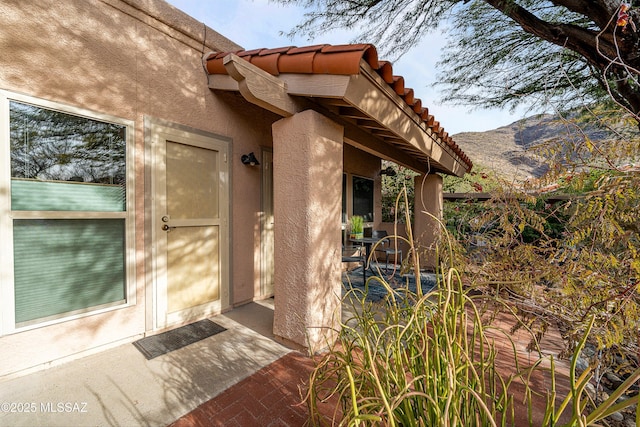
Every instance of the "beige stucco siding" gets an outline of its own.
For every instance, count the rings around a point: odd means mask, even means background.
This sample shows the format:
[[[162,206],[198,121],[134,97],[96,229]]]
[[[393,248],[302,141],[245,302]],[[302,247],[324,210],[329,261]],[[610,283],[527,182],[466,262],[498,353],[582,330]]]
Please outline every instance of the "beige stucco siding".
[[[259,244],[260,174],[258,170],[245,167],[239,161],[241,154],[271,146],[270,125],[277,117],[256,107],[251,107],[234,95],[218,95],[209,89],[201,61],[203,50],[231,50],[239,47],[208,28],[206,46],[202,43],[203,24],[160,1],[77,0],[73,1],[43,0],[37,2],[12,0],[0,2],[0,15],[3,19],[0,35],[0,89],[133,121],[136,139],[128,146],[135,151],[135,284],[136,304],[128,307],[0,337],[0,348],[13,350],[2,352],[1,376],[134,338],[149,328],[144,314],[149,290],[145,288],[150,272],[145,270],[145,259],[149,254],[145,214],[149,209],[149,184],[145,169],[145,144],[144,119],[150,117],[231,138],[231,197],[233,246],[231,260],[232,304],[256,298],[259,287],[259,271],[255,254]],[[154,10],[160,20],[147,15],[144,10]],[[47,350],[34,352],[34,346]]]
[[[274,333],[279,338],[316,351],[327,346],[335,337],[333,332],[339,329],[340,297],[340,244],[339,240],[341,188],[343,155],[343,127],[318,113],[308,110],[274,123],[274,133],[275,241],[276,251]]]
[[[221,116],[220,126],[224,128],[224,135],[232,135],[233,139],[231,160],[232,164],[232,227],[231,268],[233,288],[231,305],[236,306],[260,298],[260,261],[261,168],[243,165],[240,161],[242,155],[253,151],[259,159],[262,148],[272,148],[271,124],[279,118],[267,111],[247,103],[236,94],[214,94],[215,102],[222,102],[225,109]],[[216,117],[209,119],[219,121]]]

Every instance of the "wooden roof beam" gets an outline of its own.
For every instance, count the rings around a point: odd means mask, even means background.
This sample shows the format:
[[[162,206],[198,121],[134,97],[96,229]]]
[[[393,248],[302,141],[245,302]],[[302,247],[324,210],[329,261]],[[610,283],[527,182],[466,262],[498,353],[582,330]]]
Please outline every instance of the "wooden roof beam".
[[[238,89],[244,98],[248,101],[265,109],[284,117],[288,117],[304,109],[300,100],[288,95],[286,83],[257,67],[242,59],[238,56],[234,54],[229,54],[222,59],[224,66],[228,73],[238,84]]]

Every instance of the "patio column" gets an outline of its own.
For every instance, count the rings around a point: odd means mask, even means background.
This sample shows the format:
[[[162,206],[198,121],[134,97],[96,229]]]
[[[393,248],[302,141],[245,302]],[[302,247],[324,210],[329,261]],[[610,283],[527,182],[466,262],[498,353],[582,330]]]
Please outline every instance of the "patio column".
[[[318,351],[335,339],[335,333],[338,329],[341,311],[341,256],[340,239],[343,161],[343,127],[315,111],[307,110],[273,123],[275,253],[274,283],[275,289],[274,335],[283,342],[308,349],[312,352]]]
[[[422,175],[415,177],[414,238],[420,259],[420,267],[423,269],[435,269],[436,265],[436,259],[435,244],[440,232],[440,227],[436,218],[442,221],[443,215],[443,181],[441,176],[436,174],[430,174],[426,176]]]

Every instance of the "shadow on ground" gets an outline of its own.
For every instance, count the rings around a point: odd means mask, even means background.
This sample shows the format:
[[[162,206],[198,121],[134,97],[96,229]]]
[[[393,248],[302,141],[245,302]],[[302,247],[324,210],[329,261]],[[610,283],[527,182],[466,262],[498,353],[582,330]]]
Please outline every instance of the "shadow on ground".
[[[390,265],[388,268],[384,263],[374,263],[367,269],[366,278],[366,282],[363,278],[362,266],[343,273],[342,277],[343,287],[343,294],[352,289],[363,292],[367,301],[374,302],[380,301],[388,295],[388,289],[383,282],[388,284],[390,288],[395,289],[408,287],[410,291],[415,293],[417,289],[417,282],[415,272],[405,272]],[[429,292],[436,284],[436,275],[432,273],[421,272],[419,280],[423,293]]]

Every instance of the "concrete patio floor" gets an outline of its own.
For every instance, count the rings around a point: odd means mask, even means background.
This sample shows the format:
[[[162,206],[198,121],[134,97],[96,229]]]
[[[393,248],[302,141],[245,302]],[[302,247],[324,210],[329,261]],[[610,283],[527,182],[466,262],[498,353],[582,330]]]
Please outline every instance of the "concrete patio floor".
[[[0,426],[166,426],[228,388],[289,353],[290,349],[275,342],[272,335],[273,315],[273,300],[266,300],[245,305],[211,319],[228,330],[191,345],[148,361],[130,342],[95,354],[26,375],[0,381]],[[8,404],[15,403],[14,407],[4,407]],[[37,352],[37,342],[33,349]]]

